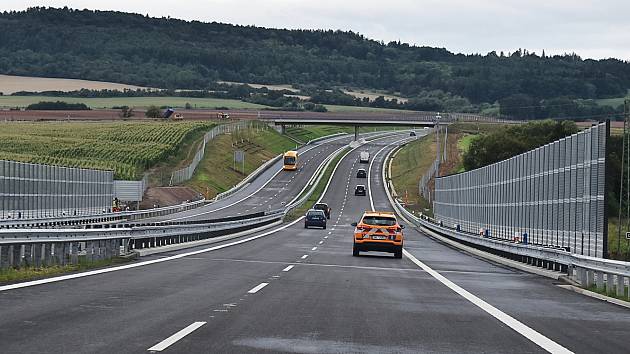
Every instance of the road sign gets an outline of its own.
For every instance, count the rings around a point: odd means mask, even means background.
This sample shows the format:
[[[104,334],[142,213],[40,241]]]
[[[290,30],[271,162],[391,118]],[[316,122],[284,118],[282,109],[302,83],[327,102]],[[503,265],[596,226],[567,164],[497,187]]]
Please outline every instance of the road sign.
[[[630,239],[630,232],[626,232],[626,239]]]
[[[234,161],[237,162],[243,162],[244,158],[244,151],[240,150],[236,150],[235,152],[234,150]]]

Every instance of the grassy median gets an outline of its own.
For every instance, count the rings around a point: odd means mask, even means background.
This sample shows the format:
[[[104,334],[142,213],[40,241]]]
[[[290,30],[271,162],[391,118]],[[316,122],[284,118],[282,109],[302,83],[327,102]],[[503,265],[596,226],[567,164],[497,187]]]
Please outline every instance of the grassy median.
[[[294,220],[299,217],[305,214],[317,201],[321,197],[326,185],[332,176],[334,170],[337,164],[345,155],[351,148],[347,147],[339,153],[332,161],[325,170],[322,177],[311,195],[302,206],[299,207],[290,212],[285,218],[285,220]],[[300,197],[300,198],[308,192],[308,188]]]

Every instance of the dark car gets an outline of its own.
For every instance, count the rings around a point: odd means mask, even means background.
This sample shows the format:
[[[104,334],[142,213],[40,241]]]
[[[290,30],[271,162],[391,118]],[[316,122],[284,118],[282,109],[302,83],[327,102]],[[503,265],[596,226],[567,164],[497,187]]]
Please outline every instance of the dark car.
[[[326,222],[327,224],[325,213],[321,210],[310,209],[306,214],[304,227],[307,228],[312,226],[321,227],[326,230]]]
[[[330,219],[331,212],[331,208],[325,203],[316,203],[313,208],[313,209],[318,210],[323,210],[327,219]]]
[[[366,196],[366,189],[365,185],[357,185],[355,188],[355,196]]]
[[[359,178],[367,178],[367,174],[365,169],[358,169],[357,172],[356,177]]]
[[[417,135],[416,134],[415,131],[411,131],[409,136],[413,137]]]

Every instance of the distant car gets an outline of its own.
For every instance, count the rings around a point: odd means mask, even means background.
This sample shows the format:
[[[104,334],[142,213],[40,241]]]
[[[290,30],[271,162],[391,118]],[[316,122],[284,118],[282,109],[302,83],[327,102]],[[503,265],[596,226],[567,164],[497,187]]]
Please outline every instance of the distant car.
[[[366,189],[365,185],[357,185],[355,188],[355,196],[366,196]]]
[[[313,209],[317,210],[321,210],[324,212],[327,219],[330,219],[331,212],[331,208],[325,203],[316,203],[313,208]]]
[[[356,177],[359,178],[367,178],[367,174],[365,169],[358,169],[357,172]]]
[[[417,136],[416,135],[415,131],[411,131],[409,136],[413,137]]]
[[[362,163],[369,163],[370,153],[367,151],[363,151],[360,153],[360,157],[359,162]]]
[[[325,214],[322,210],[310,209],[306,214],[304,228],[308,228],[312,226],[320,227],[324,229],[326,229],[326,223],[327,223]]]

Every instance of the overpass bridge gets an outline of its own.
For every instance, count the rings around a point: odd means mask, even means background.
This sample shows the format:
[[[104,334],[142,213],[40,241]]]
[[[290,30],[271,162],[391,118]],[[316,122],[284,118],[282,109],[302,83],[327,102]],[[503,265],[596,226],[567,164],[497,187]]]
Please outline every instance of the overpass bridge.
[[[328,112],[324,113],[314,112],[295,112],[280,111],[276,112],[259,112],[256,118],[262,121],[274,124],[281,127],[283,134],[286,126],[297,125],[337,125],[354,126],[355,130],[355,141],[358,136],[358,128],[362,126],[387,126],[416,127],[433,127],[437,125],[447,125],[457,121],[478,122],[501,122],[498,119],[475,114],[463,113],[444,113],[432,111],[387,112]]]

